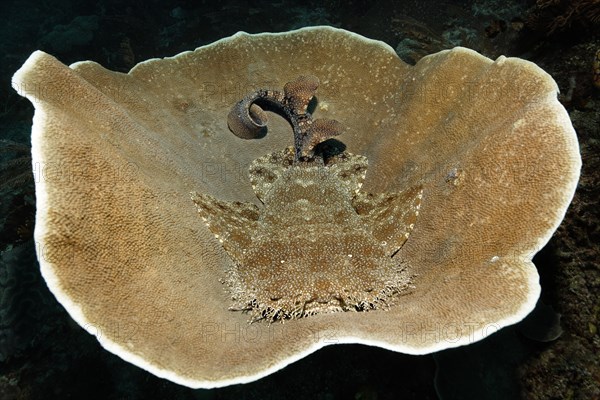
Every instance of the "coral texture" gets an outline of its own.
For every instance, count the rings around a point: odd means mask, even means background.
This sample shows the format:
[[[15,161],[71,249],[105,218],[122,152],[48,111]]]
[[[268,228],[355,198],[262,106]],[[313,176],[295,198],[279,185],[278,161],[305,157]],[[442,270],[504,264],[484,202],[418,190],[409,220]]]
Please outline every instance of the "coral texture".
[[[575,190],[581,162],[576,137],[567,114],[556,98],[557,84],[537,66],[523,60],[501,57],[494,61],[461,47],[422,58],[413,68],[401,61],[389,46],[345,31],[324,26],[277,34],[239,34],[175,57],[141,62],[127,74],[111,72],[92,62],[81,62],[67,67],[43,52],[34,52],[12,81],[36,106],[32,135],[32,158],[45,172],[36,184],[37,207],[35,237],[41,245],[38,257],[45,282],[74,319],[97,338],[105,348],[159,376],[193,387],[213,387],[256,380],[328,344],[363,343],[414,355],[472,343],[522,319],[534,307],[540,291],[533,255],[547,242],[562,219]],[[233,260],[199,216],[188,195],[192,190],[225,202],[251,203],[262,208],[246,172],[255,160],[288,147],[289,134],[271,134],[249,142],[230,133],[226,118],[233,104],[258,87],[282,87],[299,75],[313,75],[319,78],[318,116],[336,120],[348,128],[341,137],[349,153],[368,158],[369,166],[361,191],[374,194],[401,193],[419,185],[423,190],[418,219],[398,253],[414,288],[384,311],[324,313],[279,323],[247,323],[248,315],[230,311],[231,293],[224,285]],[[289,132],[289,122],[274,115],[268,126],[271,132]]]

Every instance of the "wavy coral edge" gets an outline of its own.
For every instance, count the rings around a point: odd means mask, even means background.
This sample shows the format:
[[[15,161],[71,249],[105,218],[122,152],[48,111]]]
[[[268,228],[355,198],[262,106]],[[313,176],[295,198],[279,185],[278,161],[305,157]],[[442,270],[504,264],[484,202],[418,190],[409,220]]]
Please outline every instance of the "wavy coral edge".
[[[557,100],[558,86],[556,91],[548,94],[550,103],[554,104],[557,119],[555,124],[564,128],[565,136],[570,143],[571,157],[574,167],[568,180],[569,185],[564,192],[564,206],[562,212],[546,235],[542,236],[529,250],[523,253],[520,262],[527,265],[529,287],[527,301],[522,304],[518,312],[509,317],[480,329],[472,331],[469,336],[464,336],[452,343],[442,341],[429,346],[418,347],[394,344],[382,341],[370,340],[355,336],[338,337],[335,343],[318,342],[298,353],[257,373],[224,380],[205,380],[193,379],[155,365],[121,345],[103,336],[87,318],[80,305],[71,300],[63,289],[60,281],[55,272],[55,266],[42,256],[44,238],[49,232],[46,211],[48,202],[48,193],[45,180],[37,178],[36,183],[36,194],[38,209],[34,234],[41,272],[50,290],[74,320],[88,332],[96,337],[102,347],[125,360],[157,376],[191,388],[203,388],[207,389],[252,382],[271,374],[293,363],[326,346],[333,344],[360,344],[379,347],[393,351],[414,355],[422,355],[468,344],[482,339],[502,328],[517,323],[533,310],[540,294],[539,276],[531,259],[550,239],[564,217],[575,192],[581,168],[581,159],[578,151],[579,147],[576,134],[567,112]],[[15,90],[26,97],[36,106],[32,129],[32,165],[43,160],[43,135],[42,128],[45,124],[46,114],[42,103],[38,102],[35,93],[26,90],[25,80],[27,75],[41,59],[51,56],[41,51],[36,51],[30,56],[19,70],[14,74],[12,84]],[[249,34],[245,32],[240,32],[199,48],[208,48],[236,40],[242,37],[281,36],[307,31],[325,30],[345,33],[361,41],[378,46],[394,55],[395,51],[387,44],[341,29],[325,26],[316,26],[278,33]],[[494,62],[481,54],[465,48],[454,48],[448,52],[468,52],[489,61]],[[135,73],[137,66],[161,60],[155,58],[138,63],[129,73]],[[524,60],[517,60],[537,69],[541,71],[535,64]],[[166,59],[173,59],[190,52],[186,51]],[[500,57],[495,62],[504,62],[508,58]],[[72,69],[85,61],[71,64]]]

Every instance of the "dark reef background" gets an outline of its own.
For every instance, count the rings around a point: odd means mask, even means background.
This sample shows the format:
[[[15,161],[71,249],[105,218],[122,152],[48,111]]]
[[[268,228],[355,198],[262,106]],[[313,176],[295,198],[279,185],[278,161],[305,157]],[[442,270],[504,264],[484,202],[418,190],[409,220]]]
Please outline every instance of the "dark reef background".
[[[212,1],[170,0],[99,1],[63,0],[0,1],[0,246],[0,399],[274,399],[371,400],[408,399],[600,399],[600,254],[600,0],[488,0],[456,1],[329,0],[283,1],[231,0]],[[126,72],[139,61],[172,55],[204,45],[238,32],[284,31],[310,25],[334,25],[390,44],[404,61],[415,64],[423,55],[459,45],[472,48],[489,57],[517,56],[537,63],[554,77],[560,88],[560,100],[569,112],[579,138],[584,165],[578,191],[562,225],[546,247],[534,259],[541,275],[542,295],[538,307],[528,319],[473,345],[424,356],[409,356],[367,346],[349,345],[327,347],[257,382],[212,390],[193,390],[156,377],[103,350],[95,339],[74,323],[49,292],[38,270],[33,239],[35,199],[29,140],[33,107],[10,87],[11,77],[33,50],[42,49],[68,64],[82,60],[94,60],[113,70]]]

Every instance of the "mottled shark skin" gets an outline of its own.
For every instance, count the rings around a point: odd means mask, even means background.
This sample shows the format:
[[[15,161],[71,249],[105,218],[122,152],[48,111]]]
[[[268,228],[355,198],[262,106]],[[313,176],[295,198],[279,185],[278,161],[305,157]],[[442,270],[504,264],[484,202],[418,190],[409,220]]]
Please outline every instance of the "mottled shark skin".
[[[410,277],[399,257],[392,258],[407,240],[417,218],[422,198],[422,187],[416,187],[398,194],[386,193],[375,196],[360,191],[367,169],[367,157],[343,153],[331,158],[326,165],[320,160],[309,162],[294,162],[294,150],[291,148],[256,159],[250,167],[250,182],[263,207],[248,203],[220,201],[211,196],[194,193],[192,197],[202,218],[234,262],[227,279],[234,301],[233,310],[249,310],[253,321],[264,319],[270,321],[309,316],[320,313],[347,311],[364,311],[385,308],[399,295],[409,290]]]

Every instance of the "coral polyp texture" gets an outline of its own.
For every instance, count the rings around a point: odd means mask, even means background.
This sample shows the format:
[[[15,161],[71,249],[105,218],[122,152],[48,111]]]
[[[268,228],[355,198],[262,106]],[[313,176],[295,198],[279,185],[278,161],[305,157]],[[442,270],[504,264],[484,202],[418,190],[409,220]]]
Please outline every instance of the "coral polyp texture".
[[[577,139],[567,113],[557,100],[557,86],[550,76],[529,61],[502,57],[494,61],[465,48],[455,48],[424,57],[414,67],[403,63],[389,46],[340,29],[313,26],[290,32],[249,35],[244,32],[175,57],[143,61],[126,74],[106,70],[97,63],[86,61],[67,66],[41,51],[34,52],[13,78],[13,86],[36,105],[32,131],[32,158],[45,172],[36,182],[37,207],[35,233],[42,274],[52,292],[75,320],[110,351],[152,373],[190,387],[215,387],[256,380],[329,344],[360,343],[411,354],[423,354],[472,343],[524,318],[533,308],[540,293],[537,271],[531,260],[557,229],[574,194],[581,164]],[[335,152],[320,151],[318,143],[332,136],[344,144]],[[236,124],[251,130],[237,131]]]

